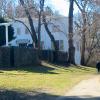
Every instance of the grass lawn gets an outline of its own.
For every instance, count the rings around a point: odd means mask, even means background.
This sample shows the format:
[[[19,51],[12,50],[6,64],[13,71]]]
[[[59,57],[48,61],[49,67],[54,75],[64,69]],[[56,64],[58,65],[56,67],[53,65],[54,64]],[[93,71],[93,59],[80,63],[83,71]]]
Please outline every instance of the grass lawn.
[[[54,65],[53,65],[46,63],[43,62],[43,66],[30,67],[14,68],[4,69],[0,69],[0,89],[3,90],[10,90],[15,91],[15,90],[23,92],[36,91],[43,91],[49,93],[51,93],[55,95],[62,95],[73,86],[83,79],[87,78],[96,73],[95,69],[93,68],[85,67],[72,67],[66,68],[68,67],[62,67]]]

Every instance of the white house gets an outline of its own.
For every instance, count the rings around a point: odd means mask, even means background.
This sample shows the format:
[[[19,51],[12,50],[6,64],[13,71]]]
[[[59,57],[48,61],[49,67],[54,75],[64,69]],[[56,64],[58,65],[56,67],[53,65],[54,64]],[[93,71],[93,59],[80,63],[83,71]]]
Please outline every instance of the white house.
[[[61,17],[51,17],[47,18],[48,22],[48,26],[56,41],[58,45],[59,49],[59,51],[68,52],[68,19],[67,17],[63,17],[59,16]],[[31,42],[33,42],[30,34],[26,27],[21,23],[19,22],[15,22],[11,24],[13,25],[12,26],[14,29],[14,34],[15,32],[14,36],[17,38],[12,41],[8,43],[9,45],[16,46],[27,46],[31,44],[33,43]],[[48,50],[53,50],[53,46],[51,41],[44,27],[44,25],[42,25],[41,30],[41,43],[42,49],[46,50],[50,49]],[[76,64],[80,64],[80,46],[79,37],[75,35],[74,36],[74,45],[76,50],[75,53],[75,60]],[[18,19],[24,22],[27,26],[29,26],[27,18],[21,18],[23,19]],[[37,31],[37,27],[38,23],[37,19],[33,19],[35,28],[36,32]]]

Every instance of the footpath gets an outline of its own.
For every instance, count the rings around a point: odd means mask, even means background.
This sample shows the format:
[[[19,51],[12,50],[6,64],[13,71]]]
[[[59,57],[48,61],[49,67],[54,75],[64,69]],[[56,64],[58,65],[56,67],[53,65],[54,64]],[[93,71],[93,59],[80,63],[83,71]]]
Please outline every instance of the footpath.
[[[100,75],[94,75],[92,78],[85,80],[82,81],[74,87],[68,92],[66,93],[64,97],[60,97],[56,99],[59,100],[100,100]]]

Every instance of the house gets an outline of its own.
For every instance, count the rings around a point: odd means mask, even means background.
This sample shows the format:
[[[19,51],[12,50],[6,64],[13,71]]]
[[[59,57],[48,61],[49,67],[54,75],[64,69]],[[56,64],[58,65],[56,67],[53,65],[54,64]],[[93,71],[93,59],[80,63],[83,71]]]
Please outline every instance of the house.
[[[58,46],[59,50],[60,51],[64,52],[68,52],[68,18],[66,17],[59,16],[57,17],[49,17],[47,18],[48,26],[54,37]],[[12,26],[14,29],[14,35],[16,38],[10,42],[8,44],[12,46],[28,46],[32,45],[33,42],[30,34],[28,30],[22,23],[18,22],[14,22],[13,21]],[[53,50],[54,48],[52,43],[45,29],[43,24],[42,23],[41,30],[41,48],[44,50]],[[74,38],[74,45],[76,50],[75,53],[75,60],[76,64],[80,64],[80,46],[79,37],[75,35],[74,34],[73,40]],[[22,19],[17,19],[23,21],[29,28],[29,26],[27,18],[20,18]],[[37,19],[33,19],[36,32],[37,32],[38,19],[37,21]]]

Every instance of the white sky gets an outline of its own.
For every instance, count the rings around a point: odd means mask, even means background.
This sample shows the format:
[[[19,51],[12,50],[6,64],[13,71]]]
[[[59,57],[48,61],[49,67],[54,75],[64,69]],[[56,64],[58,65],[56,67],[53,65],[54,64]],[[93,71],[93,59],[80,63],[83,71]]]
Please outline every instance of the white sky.
[[[58,10],[61,15],[68,16],[69,8],[69,4],[68,0],[48,0],[48,4],[52,7],[50,8],[53,8],[53,10]],[[75,4],[74,8],[74,12],[75,14],[78,10],[77,6]]]

